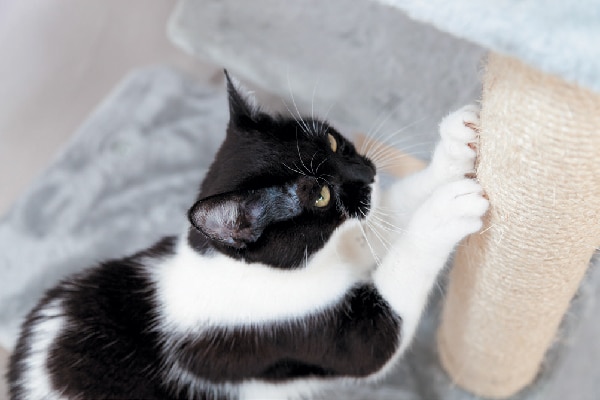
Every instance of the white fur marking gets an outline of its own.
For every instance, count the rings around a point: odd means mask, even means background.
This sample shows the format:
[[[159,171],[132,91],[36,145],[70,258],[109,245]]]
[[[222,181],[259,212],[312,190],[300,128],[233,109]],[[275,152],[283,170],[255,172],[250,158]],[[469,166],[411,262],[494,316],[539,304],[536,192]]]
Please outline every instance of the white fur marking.
[[[239,396],[240,400],[292,400],[309,399],[328,388],[332,387],[335,380],[311,379],[300,379],[292,381],[274,384],[257,381],[251,381],[243,383],[240,387]]]
[[[277,269],[258,263],[248,264],[220,254],[202,255],[191,249],[184,237],[180,242],[176,254],[171,258],[154,267],[159,302],[162,308],[161,313],[168,325],[181,331],[193,330],[210,325],[233,325],[256,324],[300,318],[320,311],[340,300],[351,287],[364,278],[363,273],[340,261],[337,256],[333,245],[328,245],[310,259],[305,267],[292,270]]]
[[[31,346],[27,353],[27,357],[23,360],[24,366],[24,371],[21,384],[24,390],[24,398],[29,399],[59,400],[64,398],[61,394],[52,389],[47,368],[50,347],[61,331],[65,323],[64,313],[61,304],[61,300],[53,300],[44,308],[38,311],[38,315],[45,319],[32,326],[32,333],[29,340]]]

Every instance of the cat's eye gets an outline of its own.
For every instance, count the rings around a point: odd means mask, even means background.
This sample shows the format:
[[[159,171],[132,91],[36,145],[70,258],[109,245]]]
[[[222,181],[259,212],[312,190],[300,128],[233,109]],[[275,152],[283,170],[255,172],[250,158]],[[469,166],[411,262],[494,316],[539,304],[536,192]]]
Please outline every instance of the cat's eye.
[[[333,152],[336,152],[337,150],[337,142],[335,138],[329,132],[328,134],[328,139],[330,146],[330,147]]]
[[[331,196],[330,190],[327,185],[324,185],[321,189],[319,196],[315,201],[315,206],[321,208],[326,206],[329,204]]]

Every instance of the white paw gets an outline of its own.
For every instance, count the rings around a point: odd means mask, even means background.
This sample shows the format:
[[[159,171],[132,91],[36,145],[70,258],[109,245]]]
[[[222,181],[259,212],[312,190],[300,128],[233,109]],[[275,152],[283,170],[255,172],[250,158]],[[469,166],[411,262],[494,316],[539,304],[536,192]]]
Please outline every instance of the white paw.
[[[458,180],[475,173],[475,169],[476,147],[478,138],[477,129],[479,125],[479,108],[474,105],[468,105],[450,114],[441,121],[440,126],[440,131],[441,141],[437,146],[432,161],[432,166],[438,178],[443,182],[448,182]]]
[[[409,225],[408,231],[418,240],[427,242],[421,244],[428,248],[437,248],[449,251],[462,239],[472,233],[479,231],[482,226],[482,217],[488,209],[489,202],[483,195],[483,191],[479,183],[471,179],[463,179],[442,185],[417,209]]]

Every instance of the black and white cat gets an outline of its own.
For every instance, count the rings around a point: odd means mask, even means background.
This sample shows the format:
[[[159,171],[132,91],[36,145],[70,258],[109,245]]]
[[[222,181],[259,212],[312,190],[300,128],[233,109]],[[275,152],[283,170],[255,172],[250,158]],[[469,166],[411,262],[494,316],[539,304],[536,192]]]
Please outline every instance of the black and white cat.
[[[354,146],[325,121],[271,116],[257,108],[252,98],[227,76],[230,114],[226,137],[202,185],[198,199],[188,213],[190,224],[183,235],[164,239],[151,248],[127,258],[109,261],[70,278],[49,291],[25,321],[9,370],[11,399],[280,399],[309,397],[332,384],[375,379],[384,375],[410,343],[436,277],[457,243],[468,234],[478,231],[488,204],[478,183],[464,176],[473,172],[475,152],[470,145],[477,140],[472,126],[478,123],[477,108],[470,106],[448,116],[440,125],[441,139],[428,168],[392,185],[384,195],[378,194],[375,162],[357,152]],[[384,153],[373,145],[370,154]]]

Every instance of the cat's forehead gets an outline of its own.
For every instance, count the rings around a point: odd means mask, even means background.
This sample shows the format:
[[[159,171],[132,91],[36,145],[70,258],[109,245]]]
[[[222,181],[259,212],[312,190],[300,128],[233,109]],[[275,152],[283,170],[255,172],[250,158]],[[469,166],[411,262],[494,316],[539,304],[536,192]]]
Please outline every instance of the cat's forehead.
[[[332,126],[326,121],[314,118],[307,118],[285,117],[280,116],[274,120],[276,121],[273,127],[273,138],[286,143],[292,141],[298,140],[307,143],[316,142],[322,144],[328,133],[334,133],[337,137],[342,135]]]
[[[299,132],[308,139],[312,139],[326,135],[329,131],[333,131],[334,129],[328,122],[315,118],[309,118],[293,117],[291,118],[287,118],[286,121],[287,125],[293,126],[294,130],[297,132]]]
[[[303,116],[291,113],[270,113],[263,110],[256,103],[248,100],[249,94],[241,91],[230,81],[228,86],[230,113],[230,120],[228,124],[226,138],[218,152],[202,184],[201,195],[208,196],[229,191],[250,190],[267,186],[287,184],[301,176],[308,176],[319,179],[327,179],[333,184],[341,185],[346,178],[344,171],[361,161],[352,143],[346,139],[325,119]]]

